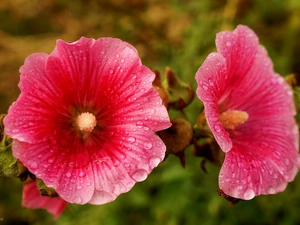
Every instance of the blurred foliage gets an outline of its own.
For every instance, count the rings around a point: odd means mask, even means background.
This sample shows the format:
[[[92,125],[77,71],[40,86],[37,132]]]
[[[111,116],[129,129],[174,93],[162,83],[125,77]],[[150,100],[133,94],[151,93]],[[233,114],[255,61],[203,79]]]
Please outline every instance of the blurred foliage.
[[[168,65],[182,80],[190,82],[196,88],[194,79],[195,73],[208,54],[215,49],[214,40],[217,32],[227,29],[233,30],[237,24],[246,24],[254,30],[267,50],[274,63],[275,71],[283,75],[293,73],[300,74],[300,43],[298,39],[300,35],[300,0],[186,0],[111,0],[107,1],[101,0],[2,0],[0,6],[0,113],[6,113],[9,106],[18,96],[19,69],[28,55],[37,52],[50,53],[54,48],[56,39],[71,41],[77,40],[82,36],[97,38],[106,36],[117,37],[134,45],[138,50],[144,64],[163,72]],[[45,210],[34,210],[24,209],[20,206],[22,189],[20,181],[12,179],[0,179],[0,224],[11,225],[25,224],[40,225],[56,224],[65,225],[71,224],[148,225],[186,225],[199,224],[203,225],[268,224],[300,224],[299,208],[300,192],[297,188],[300,184],[299,176],[290,184],[285,192],[275,195],[257,197],[253,200],[239,203],[232,207],[223,199],[217,195],[219,167],[208,165],[206,175],[201,169],[201,160],[190,155],[190,148],[186,153],[186,169],[181,167],[177,158],[171,156],[150,174],[147,180],[141,183],[137,183],[131,191],[118,197],[114,202],[100,206],[87,205],[83,206],[71,205],[56,222]],[[194,124],[201,107],[200,101],[196,99],[187,111],[187,115]]]

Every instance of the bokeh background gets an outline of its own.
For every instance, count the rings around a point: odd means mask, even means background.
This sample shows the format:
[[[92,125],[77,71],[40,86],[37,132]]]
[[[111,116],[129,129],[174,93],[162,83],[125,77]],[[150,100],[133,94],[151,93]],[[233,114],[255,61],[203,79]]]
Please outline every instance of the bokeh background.
[[[196,88],[194,77],[197,70],[209,53],[215,50],[214,42],[216,33],[228,29],[233,30],[237,24],[245,24],[252,28],[258,35],[262,44],[266,47],[274,63],[275,71],[283,75],[300,72],[300,1],[296,0],[146,0],[7,0],[1,0],[0,7],[0,113],[6,113],[9,106],[18,96],[19,69],[28,55],[37,52],[49,53],[54,49],[56,40],[74,41],[83,36],[96,38],[103,37],[117,37],[132,44],[136,47],[143,62],[146,66],[157,69],[163,73],[166,66],[171,67],[180,78],[191,83]],[[20,207],[21,199],[22,183],[16,179],[0,178],[0,225],[16,225],[20,224],[45,225],[51,224],[66,225],[92,225],[96,224],[111,225],[210,225],[263,224],[267,225],[286,224],[300,224],[300,179],[298,175],[294,182],[289,184],[285,192],[275,195],[257,197],[250,201],[241,202],[231,208],[227,201],[217,195],[219,167],[207,164],[207,174],[201,170],[201,158],[191,157],[191,148],[186,153],[186,169],[182,168],[177,158],[170,156],[153,171],[145,182],[139,183],[128,193],[120,195],[114,202],[102,206],[84,205],[70,205],[60,217],[56,220],[44,210],[31,210]],[[200,110],[201,104],[196,98],[187,110],[187,114],[191,122],[195,123],[196,117]]]

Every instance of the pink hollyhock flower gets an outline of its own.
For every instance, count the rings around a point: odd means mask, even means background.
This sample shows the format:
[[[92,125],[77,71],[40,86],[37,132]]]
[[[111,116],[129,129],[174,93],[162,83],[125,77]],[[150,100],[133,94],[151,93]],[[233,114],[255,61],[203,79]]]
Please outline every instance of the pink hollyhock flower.
[[[89,203],[94,204],[103,204],[114,200],[119,194],[129,191],[135,183],[146,179],[148,174],[163,160],[165,153],[165,145],[154,132],[168,128],[171,124],[165,107],[157,92],[152,86],[155,75],[149,68],[143,66],[136,50],[133,46],[118,39],[108,38],[101,38],[96,40],[83,37],[79,40],[70,44],[58,39],[57,45],[53,52],[49,55],[42,53],[30,55],[20,69],[21,76],[19,86],[21,93],[18,99],[9,109],[8,114],[4,119],[5,133],[13,138],[12,150],[15,157],[19,159],[35,176],[43,180],[46,185],[55,189],[59,196],[67,202],[81,204]]]
[[[259,45],[257,35],[248,27],[239,25],[233,32],[225,31],[217,34],[216,43],[218,53],[211,53],[197,72],[196,77],[198,84],[197,94],[204,104],[207,122],[217,142],[226,155],[219,177],[219,187],[226,194],[235,198],[247,200],[261,194],[272,194],[283,191],[289,182],[293,180],[297,174],[300,163],[298,151],[298,143],[299,139],[298,128],[294,119],[295,111],[293,100],[293,93],[282,77],[274,72],[272,63],[263,46]]]
[[[54,215],[55,219],[57,219],[67,206],[68,204],[60,198],[53,198],[42,196],[41,196],[39,191],[38,190],[35,182],[30,182],[25,184],[24,183],[22,198],[22,206],[28,208],[34,209],[43,208],[47,210],[50,213]]]

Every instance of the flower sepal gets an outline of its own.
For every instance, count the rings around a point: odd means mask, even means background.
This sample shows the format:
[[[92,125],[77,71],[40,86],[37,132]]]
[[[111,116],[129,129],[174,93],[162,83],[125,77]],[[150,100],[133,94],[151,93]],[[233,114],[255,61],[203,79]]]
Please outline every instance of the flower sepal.
[[[245,200],[241,199],[238,199],[225,194],[220,188],[217,190],[219,196],[223,197],[224,198],[228,201],[230,202],[230,206],[233,206],[237,204],[238,202],[243,201]]]
[[[182,110],[182,109],[186,107],[191,103],[194,98],[194,90],[191,84],[190,83],[186,83],[180,80],[172,70],[168,67],[166,69],[166,79],[164,83],[164,85],[169,94],[170,98],[168,101],[168,106],[167,104],[168,109]]]
[[[169,128],[165,130],[158,132],[158,134],[165,144],[167,149],[166,150],[166,157],[171,154],[177,156],[180,160],[182,167],[185,167],[185,157],[184,152],[186,148],[190,145],[192,141],[193,135],[192,125],[186,120],[182,118],[176,118],[171,120],[172,126]]]
[[[4,131],[3,119],[6,115],[2,114],[0,116],[0,141],[1,139],[0,146],[0,176],[3,177],[15,177],[17,176],[19,172],[18,161],[12,154],[11,146],[12,140],[12,139],[5,134]]]
[[[37,187],[41,195],[44,196],[54,198],[59,197],[59,196],[55,190],[54,188],[51,188],[45,185],[45,184],[42,180],[37,178],[35,181],[36,181]]]

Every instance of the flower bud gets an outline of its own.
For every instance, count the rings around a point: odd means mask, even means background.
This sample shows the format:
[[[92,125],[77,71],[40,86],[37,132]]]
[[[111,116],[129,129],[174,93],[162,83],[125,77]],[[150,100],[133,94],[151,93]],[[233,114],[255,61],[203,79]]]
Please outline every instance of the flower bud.
[[[176,118],[171,120],[172,126],[169,128],[165,130],[158,132],[158,134],[164,142],[167,148],[166,155],[174,154],[176,156],[180,158],[181,163],[184,168],[185,166],[185,159],[184,152],[186,148],[190,145],[193,137],[193,133],[191,124],[186,120],[182,118]]]
[[[171,109],[180,110],[184,108],[189,105],[192,101],[194,97],[194,91],[192,85],[188,83],[186,83],[180,80],[172,70],[168,67],[166,69],[166,88],[170,96],[170,98],[168,102],[168,108]]]

